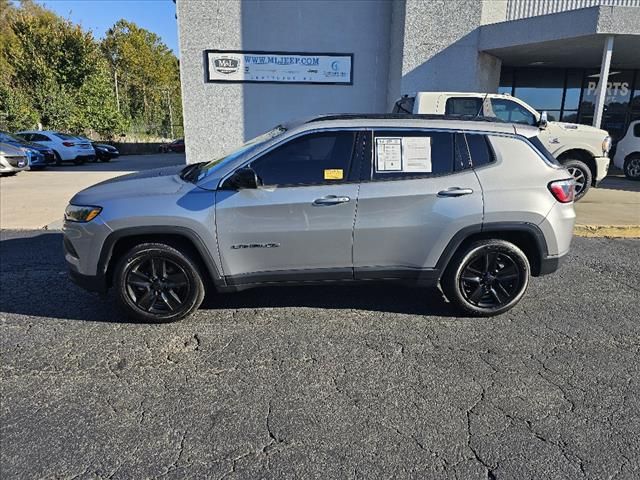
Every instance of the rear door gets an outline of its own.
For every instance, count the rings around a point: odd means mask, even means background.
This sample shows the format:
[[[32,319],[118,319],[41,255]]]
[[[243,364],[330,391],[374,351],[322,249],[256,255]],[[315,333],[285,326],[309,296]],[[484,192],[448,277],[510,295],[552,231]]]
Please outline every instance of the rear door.
[[[216,225],[223,271],[231,283],[242,284],[270,281],[344,279],[353,279],[352,239],[358,191],[359,170],[356,165],[356,131],[338,130],[303,134],[278,146],[249,163],[264,184],[258,189],[232,191],[220,190],[216,192]]]
[[[446,246],[456,233],[465,227],[482,225],[483,203],[481,187],[476,175],[470,167],[468,151],[463,134],[450,131],[420,130],[380,130],[372,131],[367,139],[367,161],[363,165],[364,176],[360,190],[354,236],[354,266],[356,279],[385,278],[419,278],[429,276]]]

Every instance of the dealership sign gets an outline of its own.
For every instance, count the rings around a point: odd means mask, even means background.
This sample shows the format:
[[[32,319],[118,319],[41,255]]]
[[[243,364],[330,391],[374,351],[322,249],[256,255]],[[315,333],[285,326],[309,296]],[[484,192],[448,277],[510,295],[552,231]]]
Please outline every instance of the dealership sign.
[[[244,51],[217,50],[206,50],[205,55],[206,82],[245,83],[288,83],[349,85],[353,84],[353,54],[323,53]]]

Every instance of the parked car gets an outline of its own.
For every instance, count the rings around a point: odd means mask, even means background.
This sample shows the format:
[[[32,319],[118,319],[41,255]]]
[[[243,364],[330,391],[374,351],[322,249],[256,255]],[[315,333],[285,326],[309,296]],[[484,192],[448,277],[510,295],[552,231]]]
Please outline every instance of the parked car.
[[[78,137],[79,139],[90,142],[94,149],[96,153],[96,160],[99,160],[103,162],[107,162],[114,158],[116,158],[119,156],[119,152],[114,146],[107,144],[99,143],[88,139],[84,137]]]
[[[159,151],[162,153],[174,152],[177,153],[185,153],[185,146],[184,139],[177,139],[170,143],[163,144],[159,146]]]
[[[89,141],[80,140],[76,137],[63,133],[52,131],[20,131],[16,135],[28,141],[38,143],[46,146],[53,150],[55,158],[55,164],[60,166],[63,162],[70,161],[77,165],[81,165],[87,161],[91,161],[95,159],[95,152]]]
[[[624,137],[617,142],[616,151],[614,157],[614,162],[615,166],[623,170],[627,177],[634,180],[640,180],[640,120],[631,122]]]
[[[607,175],[610,162],[608,155],[611,147],[611,139],[606,131],[585,125],[548,121],[546,112],[538,112],[520,99],[505,94],[452,92],[419,92],[401,98],[396,103],[393,111],[397,113],[432,114],[441,114],[461,116],[483,116],[499,119],[503,121],[529,125],[540,128],[540,138],[550,152],[570,171],[576,182],[576,201],[582,198],[592,186],[596,187]]]
[[[113,286],[120,304],[131,317],[145,321],[173,321],[191,314],[202,302],[208,280],[222,293],[259,286],[331,281],[349,283],[381,280],[409,282],[422,287],[440,284],[448,299],[463,311],[475,315],[495,315],[511,309],[524,295],[530,277],[554,272],[569,249],[575,218],[573,177],[542,145],[537,128],[498,122],[450,120],[438,116],[367,115],[335,115],[279,126],[216,161],[142,172],[109,180],[75,194],[66,210],[63,229],[65,257],[73,280],[85,288],[103,292]]]
[[[0,176],[10,176],[15,174],[28,168],[28,160],[27,155],[24,149],[20,147],[17,147],[7,143],[0,143]]]
[[[7,143],[20,148],[24,149],[27,155],[30,170],[44,169],[48,165],[52,164],[56,161],[52,150],[42,145],[27,141],[17,136],[13,136],[6,132],[0,131],[0,142]]]

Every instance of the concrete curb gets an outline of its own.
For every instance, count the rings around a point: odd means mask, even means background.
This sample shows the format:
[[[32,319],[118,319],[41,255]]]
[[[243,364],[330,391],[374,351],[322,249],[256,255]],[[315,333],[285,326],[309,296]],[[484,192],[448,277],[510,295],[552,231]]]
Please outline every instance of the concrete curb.
[[[640,238],[640,225],[626,225],[622,226],[610,225],[576,225],[574,228],[574,235],[582,237],[591,237],[614,238]]]

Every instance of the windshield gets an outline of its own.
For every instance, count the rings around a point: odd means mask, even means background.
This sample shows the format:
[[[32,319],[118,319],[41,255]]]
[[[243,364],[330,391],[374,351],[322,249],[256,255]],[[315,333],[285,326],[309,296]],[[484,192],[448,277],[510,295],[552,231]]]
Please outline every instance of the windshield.
[[[183,171],[182,178],[187,181],[194,182],[201,180],[216,171],[223,166],[236,159],[247,152],[284,133],[287,129],[282,126],[278,126],[271,130],[248,141],[238,148],[213,161],[187,166]]]

